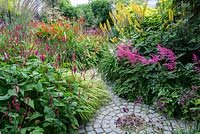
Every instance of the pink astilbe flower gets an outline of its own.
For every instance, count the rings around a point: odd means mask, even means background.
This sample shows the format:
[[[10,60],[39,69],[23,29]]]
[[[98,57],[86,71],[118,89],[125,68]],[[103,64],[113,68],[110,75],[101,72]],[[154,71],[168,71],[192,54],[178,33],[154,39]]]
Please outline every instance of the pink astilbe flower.
[[[193,60],[196,64],[193,66],[194,70],[196,70],[199,74],[200,72],[200,65],[199,67],[200,62],[199,57],[195,54],[193,54]]]
[[[159,51],[158,53],[161,60],[164,59],[165,59],[166,64],[165,62],[164,65],[165,66],[171,71],[173,71],[176,67],[176,57],[172,50],[171,50],[167,48],[162,47],[159,45],[157,45],[157,47]]]
[[[131,45],[126,45],[128,44],[121,43],[117,48],[115,55],[116,55],[118,60],[121,61],[125,59],[126,59],[133,65],[138,63],[146,65],[153,64],[157,64],[160,60],[164,60],[166,62],[163,65],[167,67],[170,71],[174,70],[176,67],[176,57],[172,50],[162,47],[159,44],[157,47],[159,50],[158,55],[151,55],[151,57],[150,59],[146,59],[144,56],[140,55],[138,51],[134,49]]]
[[[155,55],[151,55],[151,59],[148,60],[148,64],[157,64],[160,59],[159,56]]]
[[[196,54],[193,54],[193,60],[194,62],[198,62],[198,58]]]
[[[166,63],[162,65],[166,66],[169,70],[174,70],[176,68],[176,64],[174,63]]]
[[[119,61],[120,60],[124,60],[122,59],[127,58],[129,51],[131,53],[129,49],[129,46],[121,43],[117,48],[118,49],[115,54],[116,54],[116,55]]]
[[[148,64],[148,61],[145,57],[138,54],[136,55],[137,57],[137,62],[143,64]]]
[[[199,74],[200,72],[200,67],[196,65],[192,67],[195,69],[193,70],[196,70]]]
[[[123,60],[124,59],[128,59],[129,61],[132,65],[138,63],[144,64],[148,64],[148,63],[147,59],[143,56],[140,55],[137,50],[135,50],[132,46],[124,44],[125,43],[121,43],[117,48],[118,48],[115,54],[116,54],[117,57],[119,61]]]
[[[132,53],[129,51],[127,52],[127,56],[131,64],[135,64],[136,60],[136,54]]]

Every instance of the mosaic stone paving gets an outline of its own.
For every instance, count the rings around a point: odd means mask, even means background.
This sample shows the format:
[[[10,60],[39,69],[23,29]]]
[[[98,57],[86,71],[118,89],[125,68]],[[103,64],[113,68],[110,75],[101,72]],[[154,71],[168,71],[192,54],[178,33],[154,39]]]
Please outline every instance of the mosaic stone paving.
[[[112,98],[110,102],[103,107],[95,114],[93,119],[91,119],[88,123],[84,125],[80,125],[79,132],[79,134],[172,134],[172,131],[179,130],[183,128],[188,129],[192,128],[193,125],[194,127],[194,123],[171,119],[164,116],[153,110],[153,108],[147,105],[130,103],[114,94],[110,87],[109,88],[109,92]],[[136,116],[144,120],[145,122],[145,127],[141,130],[129,131],[122,130],[117,127],[116,124],[117,119],[126,115],[131,115],[133,112],[135,116]],[[128,111],[129,112],[124,112],[123,108],[127,107]]]

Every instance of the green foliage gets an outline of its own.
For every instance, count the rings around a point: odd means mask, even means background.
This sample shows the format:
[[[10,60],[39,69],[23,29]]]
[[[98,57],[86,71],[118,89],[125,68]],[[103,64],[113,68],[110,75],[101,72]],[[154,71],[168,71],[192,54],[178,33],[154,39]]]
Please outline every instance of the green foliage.
[[[90,3],[90,4],[95,17],[97,20],[96,24],[98,27],[100,23],[105,23],[107,18],[108,19],[110,20],[109,13],[109,12],[111,9],[110,4],[108,0],[95,0]]]
[[[12,132],[10,133],[19,133],[20,129],[18,128],[21,127],[21,131],[24,133],[32,132],[33,134],[36,130],[40,129],[42,134],[45,130],[45,133],[55,133],[61,131],[70,131],[70,128],[74,126],[78,127],[78,123],[76,117],[77,112],[75,109],[79,110],[80,108],[77,104],[77,97],[73,94],[77,92],[77,89],[73,89],[70,93],[69,86],[64,79],[60,78],[61,72],[57,71],[49,64],[41,64],[40,60],[32,58],[26,62],[26,66],[21,67],[17,64],[7,64],[1,61],[1,95],[0,99],[1,107],[0,113],[2,122],[1,131],[4,133]],[[17,104],[20,107],[17,111]],[[61,82],[63,84],[56,85]],[[67,120],[65,121],[61,119]]]
[[[88,4],[82,4],[84,5],[79,5],[75,8],[76,10],[77,17],[83,16],[85,21],[84,25],[87,27],[89,27],[95,24],[96,24],[96,19],[93,12],[92,7]]]
[[[114,83],[115,86],[114,91],[120,96],[132,101],[138,98],[138,96],[143,96],[144,103],[152,105],[154,103],[155,108],[164,112],[172,116],[183,118],[189,118],[195,120],[199,120],[199,109],[194,110],[192,111],[193,107],[198,106],[194,103],[198,101],[199,89],[194,89],[192,85],[198,86],[200,81],[199,80],[199,74],[193,68],[194,64],[190,64],[184,65],[181,63],[177,63],[177,68],[173,71],[167,71],[162,62],[160,62],[157,64],[151,64],[147,65],[138,63],[138,64],[131,65],[126,59],[122,61],[117,60],[117,57],[113,54],[108,54],[102,61],[99,69],[105,79]],[[193,98],[185,99],[186,91],[188,95],[192,92],[194,92]],[[142,54],[148,55],[153,52],[148,49]],[[181,100],[184,100],[184,105],[181,105]]]
[[[76,11],[75,7],[74,7],[71,5],[66,5],[62,4],[61,3],[60,8],[63,13],[63,15],[69,17],[71,20],[74,16],[78,16]]]
[[[26,27],[20,24],[14,24],[10,25],[10,28],[4,27],[0,37],[0,88],[0,125],[1,123],[0,130],[3,133],[49,133],[53,134],[58,133],[76,133],[80,122],[86,122],[92,117],[94,112],[109,99],[108,94],[105,89],[104,83],[98,79],[93,79],[96,75],[95,72],[88,74],[85,69],[98,65],[98,61],[108,49],[103,45],[104,39],[97,34],[92,34],[84,33],[81,25],[77,22],[66,22],[56,21],[58,22],[48,24],[39,22],[31,23]],[[84,71],[79,74],[76,68],[80,68]]]
[[[1,77],[0,83],[1,87],[0,94],[0,108],[1,124],[0,129],[2,133],[45,133],[49,133],[53,134],[58,133],[75,133],[80,121],[86,121],[93,116],[93,113],[108,99],[108,95],[103,85],[104,85],[100,79],[95,80],[91,79],[92,75],[90,74],[85,74],[81,75],[77,74],[72,75],[72,73],[66,69],[62,68],[57,69],[53,68],[48,62],[47,64],[43,63],[38,59],[34,57],[30,57],[24,66],[20,66],[20,64],[16,64],[6,63],[1,60],[0,79]]]
[[[105,22],[107,21],[105,20],[111,18],[109,17],[110,5],[108,1],[106,0],[96,0],[94,1],[93,1],[89,4],[77,5],[79,6],[73,7],[72,5],[66,4],[62,4],[61,3],[60,8],[63,13],[63,15],[67,16],[68,18],[73,19],[74,17],[79,18],[81,16],[83,16],[85,20],[85,26],[88,27],[95,26],[99,26],[100,23]]]
[[[182,53],[182,57],[180,59],[181,62],[185,64],[189,63],[187,62],[192,62],[192,53],[194,53],[198,48],[199,50],[200,37],[199,32],[200,32],[199,28],[200,30],[199,24],[200,26],[200,19],[198,18],[196,19],[191,24],[190,22],[186,20],[179,24],[174,25],[172,24],[171,28],[163,34],[163,38],[162,42],[166,45],[165,46],[173,50],[177,55],[181,55]]]

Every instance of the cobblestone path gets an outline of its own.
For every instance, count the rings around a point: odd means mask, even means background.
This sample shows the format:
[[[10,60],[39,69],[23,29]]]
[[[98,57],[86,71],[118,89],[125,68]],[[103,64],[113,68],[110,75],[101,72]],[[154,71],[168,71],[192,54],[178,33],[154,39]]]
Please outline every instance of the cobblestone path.
[[[94,118],[90,120],[87,124],[83,125],[80,126],[79,130],[79,134],[137,134],[172,134],[172,131],[183,128],[185,128],[189,129],[192,125],[191,126],[192,123],[185,122],[183,121],[170,119],[160,115],[160,114],[153,110],[152,107],[143,104],[139,104],[129,103],[125,100],[121,98],[120,98],[116,95],[110,90],[109,91],[112,98],[110,102],[100,109],[99,110],[94,116]],[[123,116],[132,114],[133,113],[133,111],[136,116],[140,117],[145,120],[146,124],[144,129],[140,131],[134,132],[128,132],[124,130],[117,128],[115,123],[118,118]],[[130,110],[126,114],[125,111],[124,113],[123,108],[126,107]]]

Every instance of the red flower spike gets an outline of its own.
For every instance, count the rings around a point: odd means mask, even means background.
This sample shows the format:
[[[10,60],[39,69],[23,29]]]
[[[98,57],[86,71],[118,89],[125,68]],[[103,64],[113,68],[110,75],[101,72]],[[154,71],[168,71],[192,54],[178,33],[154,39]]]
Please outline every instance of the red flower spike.
[[[72,73],[75,74],[77,70],[76,65],[74,65],[72,69]]]
[[[17,113],[20,109],[20,104],[17,103],[15,106]]]
[[[12,123],[12,116],[9,117],[9,122]]]
[[[11,106],[9,102],[8,103],[8,108],[10,111],[11,107]]]
[[[72,56],[71,60],[72,60],[73,63],[76,59],[76,53],[73,53]]]
[[[15,95],[12,101],[12,106],[14,107],[16,103],[17,98],[16,97]]]
[[[45,51],[47,51],[47,53],[50,49],[49,45],[47,44],[46,43]]]
[[[5,114],[6,118],[8,118],[8,112],[7,110]]]
[[[45,55],[41,54],[43,55],[40,55],[40,59],[43,63],[45,60]]]

